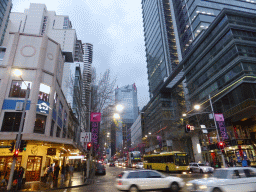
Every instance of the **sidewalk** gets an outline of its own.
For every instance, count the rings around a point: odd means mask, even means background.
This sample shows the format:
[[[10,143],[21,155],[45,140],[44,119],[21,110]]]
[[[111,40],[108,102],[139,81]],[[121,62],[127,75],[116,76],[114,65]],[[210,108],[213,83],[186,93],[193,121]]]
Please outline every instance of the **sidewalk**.
[[[60,174],[57,182],[57,180],[53,181],[53,183],[52,184],[38,181],[39,182],[26,182],[21,191],[47,191],[51,189],[63,188],[79,186],[84,185],[88,185],[92,183],[93,183],[93,178],[86,179],[85,182],[83,176],[83,172],[74,172],[72,177],[70,181],[69,178],[68,180],[69,176],[68,174],[67,178],[62,185],[61,181],[61,177]]]
[[[63,188],[70,188],[78,186],[87,185],[92,184],[94,180],[93,181],[94,176],[93,172],[89,178],[85,180],[84,180],[83,176],[83,172],[74,172],[72,177],[70,181],[69,179],[69,175],[65,176],[67,177],[63,184],[62,182],[61,184],[61,178],[60,174],[58,180],[53,181],[53,183],[47,183],[40,181],[27,182],[23,185],[21,190],[19,191],[46,191]],[[16,191],[16,189],[15,185],[11,191]],[[7,191],[2,188],[0,188],[0,191]]]

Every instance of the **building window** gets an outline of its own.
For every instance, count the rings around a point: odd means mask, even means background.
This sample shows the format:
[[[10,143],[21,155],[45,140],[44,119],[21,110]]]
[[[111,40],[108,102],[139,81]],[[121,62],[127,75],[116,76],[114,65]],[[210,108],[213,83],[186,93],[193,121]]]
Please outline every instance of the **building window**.
[[[69,23],[69,18],[68,17],[64,17],[63,29],[68,29]]]
[[[53,108],[56,109],[57,103],[58,95],[55,91],[54,98]]]
[[[50,92],[50,87],[46,85],[41,83],[40,86],[39,92],[38,99],[48,102],[49,102]]]
[[[2,126],[1,131],[4,132],[18,132],[19,130],[20,123],[22,114],[22,112],[5,112],[5,113]]]
[[[36,115],[36,119],[34,129],[34,133],[38,133],[43,134],[45,133],[45,129],[46,119],[47,117],[43,115],[37,114]]]
[[[0,46],[0,60],[3,60],[6,50],[6,48],[1,48]]]
[[[44,19],[42,27],[41,35],[43,35],[45,33],[47,21],[47,16],[44,16]]]
[[[61,102],[59,102],[59,112],[58,113],[59,117],[63,117],[62,116],[63,106]],[[61,118],[61,119],[62,119],[63,118]]]
[[[27,87],[27,86],[29,82],[31,86],[31,82],[25,81],[26,82],[22,81],[19,81],[13,80],[11,85],[10,94],[9,92],[9,97],[12,97],[25,98]]]
[[[53,136],[54,129],[55,123],[52,119],[51,125],[50,136]]]
[[[60,137],[61,129],[59,126],[57,126],[56,137]]]

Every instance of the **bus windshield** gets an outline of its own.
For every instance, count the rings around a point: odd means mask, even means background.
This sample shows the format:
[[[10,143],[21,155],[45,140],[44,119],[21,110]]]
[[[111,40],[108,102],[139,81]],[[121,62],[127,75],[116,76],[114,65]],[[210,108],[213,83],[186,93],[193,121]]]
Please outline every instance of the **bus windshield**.
[[[188,164],[188,156],[185,154],[175,154],[175,165],[180,166],[188,166],[189,162]]]

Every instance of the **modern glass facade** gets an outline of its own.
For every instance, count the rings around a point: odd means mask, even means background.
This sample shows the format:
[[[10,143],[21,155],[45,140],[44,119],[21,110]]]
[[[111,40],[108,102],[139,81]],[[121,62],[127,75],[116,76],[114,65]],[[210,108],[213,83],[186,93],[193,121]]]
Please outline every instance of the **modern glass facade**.
[[[201,33],[207,29],[212,22],[221,11],[224,8],[226,8],[254,13],[256,13],[256,1],[244,0],[213,0],[209,1],[201,0],[172,0],[177,25],[178,35],[180,39],[180,45],[183,55],[187,54],[191,47],[190,45],[197,40]]]
[[[178,64],[178,60],[176,44],[175,40],[170,9],[170,5],[168,0],[142,0],[142,8],[144,28],[145,43],[148,74],[149,87],[150,97],[152,97],[157,93],[157,89],[162,82],[171,74]]]
[[[0,3],[0,46],[2,45],[4,38],[5,34],[8,24],[10,14],[12,6],[12,0],[1,0]]]

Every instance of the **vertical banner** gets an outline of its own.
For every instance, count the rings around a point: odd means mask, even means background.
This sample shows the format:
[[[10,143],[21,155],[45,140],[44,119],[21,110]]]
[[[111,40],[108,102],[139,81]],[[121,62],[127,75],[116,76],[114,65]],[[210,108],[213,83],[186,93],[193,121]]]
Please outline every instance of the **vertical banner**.
[[[97,150],[99,146],[98,144],[99,130],[101,118],[101,113],[96,113],[92,112],[91,115],[91,140],[93,144],[94,151],[98,151]]]
[[[224,119],[223,114],[214,114],[215,116],[216,121],[219,131],[219,133],[223,140],[227,140],[228,138],[228,136],[226,130]]]

